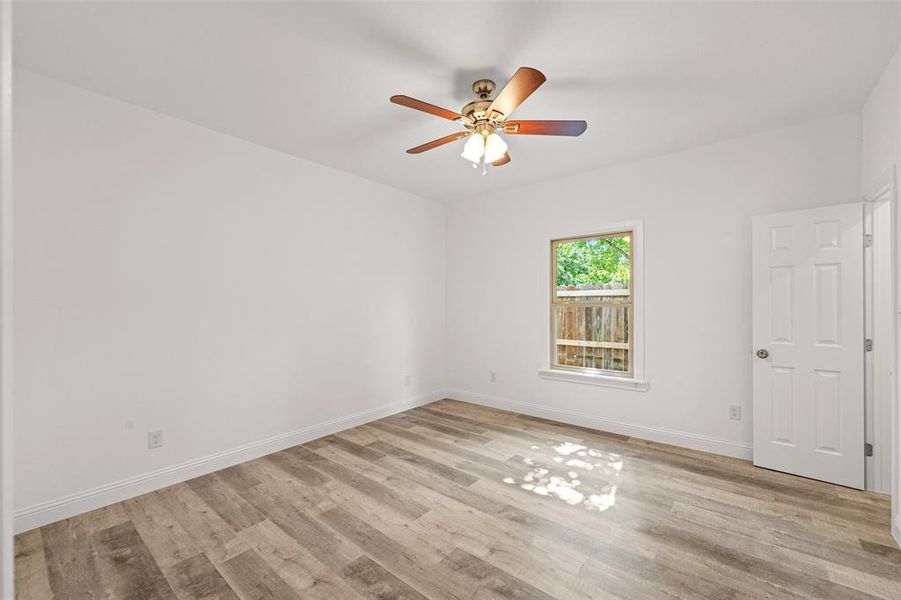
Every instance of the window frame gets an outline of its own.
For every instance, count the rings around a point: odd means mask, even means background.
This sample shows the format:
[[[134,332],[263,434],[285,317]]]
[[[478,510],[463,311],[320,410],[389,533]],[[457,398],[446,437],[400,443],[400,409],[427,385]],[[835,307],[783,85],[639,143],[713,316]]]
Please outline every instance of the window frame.
[[[545,310],[544,332],[542,338],[540,378],[641,391],[645,391],[650,387],[645,377],[644,352],[644,301],[643,270],[644,266],[643,223],[641,219],[625,222],[613,223],[591,229],[588,233],[577,233],[569,232],[545,237],[542,247],[542,253],[547,266],[542,293],[546,303]],[[631,372],[603,370],[585,367],[555,365],[556,351],[555,319],[556,293],[556,243],[608,237],[625,233],[631,233],[630,293],[631,299],[630,324],[632,328],[630,338]]]

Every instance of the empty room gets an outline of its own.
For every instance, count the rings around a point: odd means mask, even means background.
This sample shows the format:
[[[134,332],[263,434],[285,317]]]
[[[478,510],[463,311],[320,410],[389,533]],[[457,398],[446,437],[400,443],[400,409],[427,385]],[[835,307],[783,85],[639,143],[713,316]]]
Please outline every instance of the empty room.
[[[901,599],[901,411],[899,405],[901,282],[901,1],[562,1],[0,0],[0,600],[282,600]]]

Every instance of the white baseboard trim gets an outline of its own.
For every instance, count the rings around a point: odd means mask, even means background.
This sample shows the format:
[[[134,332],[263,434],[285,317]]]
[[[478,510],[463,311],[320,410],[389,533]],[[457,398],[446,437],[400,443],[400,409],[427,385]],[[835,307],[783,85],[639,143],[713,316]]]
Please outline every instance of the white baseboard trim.
[[[96,509],[266,455],[438,400],[446,397],[446,390],[436,391],[409,399],[390,403],[354,413],[223,451],[65,496],[18,510],[14,515],[14,526],[16,534]]]
[[[577,412],[558,409],[527,402],[455,389],[451,389],[446,392],[450,398],[490,407],[558,421],[638,438],[741,459],[749,460],[753,457],[751,444],[665,428],[634,423]]]
[[[892,535],[897,545],[901,548],[901,514],[896,515],[892,521]]]

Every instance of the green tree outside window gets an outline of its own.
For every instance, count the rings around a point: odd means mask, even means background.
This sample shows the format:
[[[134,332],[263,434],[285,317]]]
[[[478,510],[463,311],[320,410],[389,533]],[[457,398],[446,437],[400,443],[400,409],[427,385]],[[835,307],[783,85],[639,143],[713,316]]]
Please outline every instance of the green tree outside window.
[[[620,284],[624,287],[628,287],[630,272],[630,238],[627,236],[560,242],[556,245],[556,286],[583,286],[613,284]]]

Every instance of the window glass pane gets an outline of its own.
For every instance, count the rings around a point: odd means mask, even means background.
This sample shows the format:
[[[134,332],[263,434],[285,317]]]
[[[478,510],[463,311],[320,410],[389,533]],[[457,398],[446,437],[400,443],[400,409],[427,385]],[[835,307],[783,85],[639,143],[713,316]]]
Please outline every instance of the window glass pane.
[[[554,264],[553,281],[553,338],[555,365],[573,368],[584,368],[625,374],[631,372],[632,339],[631,232],[581,239],[555,241],[552,246]]]
[[[556,242],[554,247],[556,271],[555,280],[558,302],[611,302],[618,303],[631,302],[630,293],[631,265],[631,237],[628,233],[614,236],[598,238]]]
[[[555,306],[557,365],[564,366],[595,369],[628,373],[632,370],[630,364],[631,332],[631,304],[594,306],[583,306],[563,303]]]

